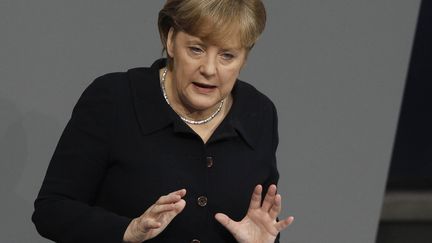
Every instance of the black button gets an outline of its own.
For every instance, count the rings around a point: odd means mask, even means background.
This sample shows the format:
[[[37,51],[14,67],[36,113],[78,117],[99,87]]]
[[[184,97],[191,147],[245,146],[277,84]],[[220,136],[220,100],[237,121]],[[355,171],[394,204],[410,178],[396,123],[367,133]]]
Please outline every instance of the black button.
[[[198,197],[197,202],[199,206],[204,207],[206,206],[208,201],[207,197],[203,196],[199,196],[201,197]]]
[[[214,162],[214,158],[210,156],[208,156],[207,158],[206,156],[207,167],[210,168],[213,166]]]
[[[193,243],[200,243],[200,240],[194,239],[190,242]]]

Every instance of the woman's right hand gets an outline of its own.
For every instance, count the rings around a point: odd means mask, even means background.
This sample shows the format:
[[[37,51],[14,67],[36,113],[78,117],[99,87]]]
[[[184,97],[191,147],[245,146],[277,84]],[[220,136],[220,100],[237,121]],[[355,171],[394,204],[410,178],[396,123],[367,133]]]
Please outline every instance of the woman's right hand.
[[[182,189],[171,193],[167,195],[162,196],[138,218],[133,219],[129,225],[126,230],[123,238],[123,242],[128,243],[133,243],[142,242],[151,239],[155,237],[162,232],[173,219],[176,216],[183,210],[186,204],[185,200],[181,199],[186,195],[186,189]]]

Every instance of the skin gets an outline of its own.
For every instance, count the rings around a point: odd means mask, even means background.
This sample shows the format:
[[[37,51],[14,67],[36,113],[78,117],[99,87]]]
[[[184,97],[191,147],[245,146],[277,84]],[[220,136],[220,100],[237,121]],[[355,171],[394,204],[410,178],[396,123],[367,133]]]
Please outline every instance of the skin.
[[[196,120],[206,118],[212,114],[217,108],[222,99],[232,99],[230,93],[240,72],[246,61],[247,50],[241,46],[236,38],[225,41],[223,46],[218,46],[207,42],[181,31],[175,33],[173,29],[168,32],[167,47],[167,53],[173,60],[173,68],[167,74],[165,83],[168,97],[172,106],[175,111],[183,116]],[[196,84],[209,85],[212,87],[206,89],[198,86]]]
[[[176,33],[171,29],[168,34],[167,45],[167,53],[173,60],[173,68],[166,73],[165,88],[172,107],[175,111],[185,117],[196,120],[207,118],[217,109],[221,100],[226,99],[221,113],[208,123],[203,125],[189,125],[206,142],[215,129],[227,113],[232,103],[231,91],[240,72],[246,61],[247,50],[239,46],[239,41],[235,38],[224,41],[224,47],[204,41],[199,38],[180,31]],[[270,186],[262,203],[262,185],[257,185],[254,190],[246,216],[239,222],[233,220],[228,216],[222,213],[217,213],[214,217],[220,223],[241,243],[273,243],[278,233],[284,229],[293,222],[294,218],[289,217],[278,222],[275,220],[281,211],[281,196],[276,193],[277,189],[275,185]],[[124,242],[132,243],[145,241],[153,238],[160,234],[175,217],[182,212],[187,203],[182,199],[186,194],[186,190],[182,189],[161,197],[139,217],[132,220],[124,235]]]
[[[263,202],[262,199],[262,185],[257,185],[254,190],[246,216],[240,221],[234,221],[228,216],[222,213],[215,214],[215,219],[225,227],[234,237],[240,243],[274,243],[278,233],[287,227],[293,222],[294,218],[291,216],[277,222],[277,218],[281,211],[281,195],[276,193],[277,189],[275,185],[271,185],[268,189]],[[186,202],[182,199],[186,194],[186,190],[182,189],[161,197],[139,217],[132,220],[127,229],[123,238],[123,242],[132,243],[142,242],[153,238],[160,234],[175,217],[180,214],[186,205]]]
[[[128,226],[126,230],[123,238],[123,242],[128,243],[136,243],[145,241],[153,238],[160,234],[174,218],[176,216],[183,210],[186,204],[185,200],[181,199],[186,195],[186,189],[182,189],[171,193],[167,195],[162,196],[139,217],[132,220]]]
[[[239,222],[233,220],[223,213],[218,213],[215,215],[215,219],[231,232],[235,239],[240,243],[274,243],[278,233],[287,227],[293,222],[294,218],[291,216],[279,221],[276,220],[281,211],[281,195],[276,193],[277,189],[273,184],[269,188],[261,205],[262,193],[262,185],[257,185],[254,190],[248,211],[245,217]]]

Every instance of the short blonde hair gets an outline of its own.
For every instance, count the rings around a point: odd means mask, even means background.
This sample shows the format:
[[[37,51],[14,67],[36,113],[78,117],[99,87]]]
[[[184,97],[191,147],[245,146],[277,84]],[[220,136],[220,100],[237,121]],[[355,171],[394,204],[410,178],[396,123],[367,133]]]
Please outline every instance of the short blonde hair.
[[[164,6],[159,13],[158,22],[159,31],[163,47],[165,52],[166,47],[169,29],[173,28],[175,33],[178,31],[183,31],[189,34],[214,43],[221,44],[228,38],[238,35],[240,47],[245,48],[249,51],[254,45],[256,41],[263,31],[265,27],[266,19],[266,13],[265,8],[261,0],[167,0]]]

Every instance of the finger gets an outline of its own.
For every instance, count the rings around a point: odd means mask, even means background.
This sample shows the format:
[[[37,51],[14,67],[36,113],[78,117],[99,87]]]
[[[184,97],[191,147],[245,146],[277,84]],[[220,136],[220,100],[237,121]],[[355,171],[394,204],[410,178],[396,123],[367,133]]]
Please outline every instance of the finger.
[[[182,212],[186,205],[186,201],[182,199],[181,200],[175,203],[174,205],[174,209],[177,215],[178,214],[181,212]]]
[[[280,213],[282,208],[281,205],[281,195],[279,194],[277,194],[274,199],[273,205],[272,206],[269,212],[269,217],[270,215],[271,219],[276,219],[276,218],[279,214]]]
[[[156,205],[152,208],[151,213],[156,214],[158,214],[174,210],[176,209],[176,207],[174,203],[169,203],[171,204],[162,204]]]
[[[184,197],[186,194],[186,189],[180,189],[180,190],[173,192],[170,194],[175,194],[181,196],[179,197]]]
[[[252,192],[252,197],[251,199],[249,208],[251,209],[255,209],[260,208],[261,204],[261,203],[262,185],[257,185],[254,189],[253,194]]]
[[[180,199],[180,200],[174,203],[160,204],[155,204],[151,210],[151,214],[158,214],[165,213],[170,211],[174,211],[176,215],[177,214],[180,213],[184,208],[186,204],[186,201],[182,199]]]
[[[176,216],[182,212],[185,207],[186,203],[185,200],[182,199],[176,203],[172,204],[160,205],[161,208],[164,208],[158,213],[156,213],[152,210],[153,218],[151,219],[161,222],[165,225],[169,224]],[[158,205],[154,206],[158,208]],[[167,210],[162,210],[165,209]]]
[[[262,205],[262,209],[266,211],[269,211],[272,206],[274,202],[274,200],[276,193],[277,188],[276,187],[273,183],[272,185],[270,185],[268,189]]]
[[[140,229],[145,232],[151,229],[156,229],[162,226],[162,224],[161,223],[156,221],[153,219],[144,219],[146,220],[141,220],[139,226]]]
[[[186,194],[186,189],[181,189],[170,193],[167,195],[165,196],[171,196],[176,195],[180,196],[180,198],[184,197]]]
[[[283,230],[290,225],[294,221],[294,217],[291,216],[283,220],[276,223],[275,226],[276,228],[279,232]]]
[[[215,219],[220,223],[229,231],[233,234],[235,230],[235,226],[237,222],[235,221],[234,221],[226,215],[222,213],[218,213],[215,215]]]
[[[181,196],[177,194],[170,194],[162,196],[156,201],[156,203],[154,204],[158,205],[174,203],[178,202],[181,198]]]

